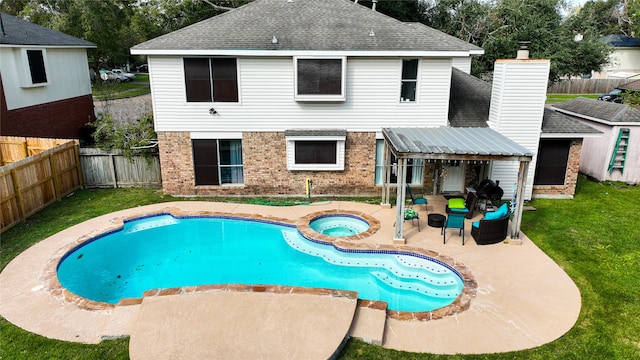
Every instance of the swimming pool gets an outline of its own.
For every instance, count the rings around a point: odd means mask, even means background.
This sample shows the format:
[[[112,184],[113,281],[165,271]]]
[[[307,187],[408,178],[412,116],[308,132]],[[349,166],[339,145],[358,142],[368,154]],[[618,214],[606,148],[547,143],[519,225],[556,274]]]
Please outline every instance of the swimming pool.
[[[386,250],[340,250],[332,244],[303,237],[295,226],[274,222],[215,216],[174,217],[168,213],[126,220],[123,228],[106,233],[83,243],[65,254],[57,266],[57,273],[60,284],[75,294],[91,300],[113,304],[124,298],[141,297],[143,292],[150,289],[206,284],[267,284],[350,290],[357,291],[361,299],[386,301],[391,310],[412,312],[427,311],[443,307],[453,302],[462,291],[463,283],[460,274],[450,266],[435,259],[407,252]]]

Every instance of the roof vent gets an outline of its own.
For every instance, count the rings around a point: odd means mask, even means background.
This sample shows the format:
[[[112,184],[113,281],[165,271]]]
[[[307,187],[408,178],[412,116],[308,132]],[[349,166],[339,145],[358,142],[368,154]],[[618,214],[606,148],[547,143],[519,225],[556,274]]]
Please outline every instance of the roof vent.
[[[372,10],[375,11],[376,11],[376,8],[378,0],[372,0]]]
[[[274,35],[271,41],[271,43],[275,45],[276,43],[277,45],[279,41],[275,35]]]
[[[517,52],[516,59],[520,60],[524,60],[529,59],[529,45],[532,43],[529,41],[519,41],[518,43],[518,47],[519,47]]]
[[[369,36],[371,37],[375,37],[375,33],[373,29],[371,31],[370,29]]]

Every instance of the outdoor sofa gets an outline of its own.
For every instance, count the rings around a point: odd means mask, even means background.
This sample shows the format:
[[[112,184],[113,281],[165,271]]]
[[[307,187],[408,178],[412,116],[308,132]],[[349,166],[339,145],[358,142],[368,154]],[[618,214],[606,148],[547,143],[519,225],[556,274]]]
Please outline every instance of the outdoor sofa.
[[[481,245],[494,244],[502,241],[506,238],[508,230],[508,225],[510,214],[507,203],[503,203],[495,212],[487,212],[484,217],[480,220],[472,223],[471,234],[477,245]]]

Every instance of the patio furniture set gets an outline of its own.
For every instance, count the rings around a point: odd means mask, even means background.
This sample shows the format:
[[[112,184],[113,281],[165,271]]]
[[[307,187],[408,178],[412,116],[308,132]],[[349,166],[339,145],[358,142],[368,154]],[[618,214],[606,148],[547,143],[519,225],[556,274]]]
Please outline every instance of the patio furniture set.
[[[498,199],[491,199],[485,194],[484,199],[480,199],[478,193],[475,189],[467,189],[467,198],[455,197],[448,199],[445,209],[447,214],[433,213],[427,215],[427,224],[432,227],[441,228],[441,234],[446,245],[447,229],[458,229],[458,235],[462,237],[462,245],[465,245],[465,219],[472,219],[476,210],[480,210],[485,214],[480,220],[472,222],[471,233],[477,245],[495,244],[504,240],[507,235],[510,213],[508,204],[504,203],[496,209],[491,202]],[[405,210],[404,220],[417,221],[419,232],[420,228],[419,214],[412,206],[424,204],[426,209],[429,201],[423,197],[415,197],[407,185],[407,193],[411,200],[411,206]],[[498,190],[491,188],[495,197],[502,190],[496,186]]]

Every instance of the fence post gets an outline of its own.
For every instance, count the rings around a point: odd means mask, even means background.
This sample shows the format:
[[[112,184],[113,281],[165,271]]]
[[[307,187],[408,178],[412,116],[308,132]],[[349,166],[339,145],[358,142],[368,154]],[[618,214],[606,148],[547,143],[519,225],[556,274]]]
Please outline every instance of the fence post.
[[[25,216],[24,215],[25,213],[23,199],[20,188],[19,187],[19,183],[17,177],[16,171],[17,170],[13,169],[11,171],[11,175],[15,194],[17,202],[18,208],[18,216],[21,222],[25,220]]]
[[[58,176],[58,170],[55,164],[55,160],[52,153],[47,157],[48,159],[49,165],[51,169],[53,182],[54,190],[54,195],[57,201],[61,200],[60,191],[60,186]]]
[[[117,178],[115,162],[114,154],[112,153],[109,154],[111,169],[112,171],[114,188],[117,188],[118,186],[117,182]]]
[[[81,189],[84,189],[84,179],[83,177],[81,164],[79,150],[79,143],[77,140],[74,145],[74,152],[76,164],[76,170],[78,178],[78,182]]]

